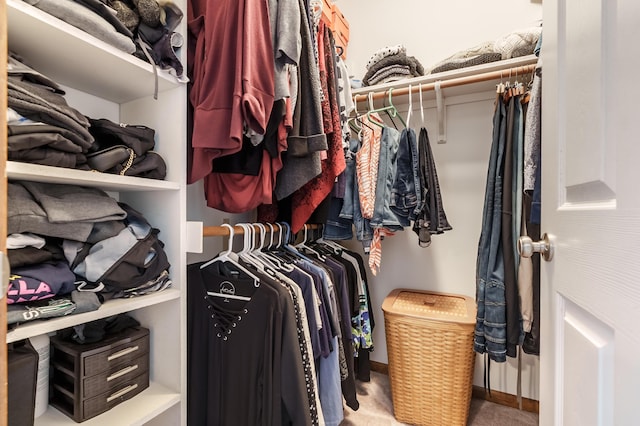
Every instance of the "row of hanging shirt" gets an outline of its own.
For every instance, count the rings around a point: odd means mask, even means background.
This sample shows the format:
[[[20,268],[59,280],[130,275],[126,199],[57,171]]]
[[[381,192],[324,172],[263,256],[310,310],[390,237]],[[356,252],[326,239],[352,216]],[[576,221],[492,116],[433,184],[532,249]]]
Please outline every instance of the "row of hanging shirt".
[[[431,244],[431,236],[452,229],[445,214],[435,163],[426,127],[421,127],[418,139],[415,132],[409,125],[412,107],[410,103],[406,122],[392,103],[392,89],[389,89],[388,105],[375,110],[371,91],[369,95],[369,111],[361,115],[355,110],[355,116],[348,121],[350,129],[355,136],[348,143],[345,156],[347,165],[344,174],[344,192],[338,193],[334,192],[324,235],[325,239],[342,240],[351,239],[355,235],[369,255],[369,267],[375,276],[381,267],[383,239],[409,227],[417,234],[419,245],[425,248]],[[385,113],[395,127],[388,126],[378,113]],[[398,129],[394,120],[397,116],[403,127]],[[420,99],[423,122],[422,94],[420,89]]]
[[[289,238],[265,246],[266,227],[262,224],[244,225],[244,248],[237,253],[227,250],[209,261],[190,264],[187,269],[189,285],[187,314],[188,320],[188,424],[274,425],[283,424],[310,425],[337,425],[343,420],[343,399],[350,408],[357,410],[359,405],[356,397],[355,378],[369,380],[369,353],[373,348],[372,334],[375,323],[371,311],[364,262],[360,256],[330,241],[319,240],[312,244],[305,241],[295,246],[288,243]],[[260,245],[255,244],[254,225],[262,229]],[[231,241],[234,227],[230,227]]]

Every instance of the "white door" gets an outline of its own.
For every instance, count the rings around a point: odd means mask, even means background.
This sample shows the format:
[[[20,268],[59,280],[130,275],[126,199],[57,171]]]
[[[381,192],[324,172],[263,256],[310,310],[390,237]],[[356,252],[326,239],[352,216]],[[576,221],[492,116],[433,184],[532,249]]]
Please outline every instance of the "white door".
[[[637,104],[640,98],[640,0],[544,0],[543,63],[543,168],[542,231],[555,236],[555,258],[542,264],[541,303],[541,356],[540,425],[640,425],[640,244],[640,110]]]

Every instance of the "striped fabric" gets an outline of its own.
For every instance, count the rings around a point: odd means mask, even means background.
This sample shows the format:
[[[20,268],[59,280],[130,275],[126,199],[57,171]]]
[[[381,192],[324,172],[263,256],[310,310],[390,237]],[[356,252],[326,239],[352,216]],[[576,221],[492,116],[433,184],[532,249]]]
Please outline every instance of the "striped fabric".
[[[367,219],[371,219],[374,212],[375,195],[380,151],[380,141],[383,128],[372,123],[367,123],[365,117],[362,129],[362,145],[356,156],[356,174],[362,213],[363,217]],[[383,122],[378,114],[373,113],[370,118]]]
[[[396,234],[383,227],[373,228],[373,237],[370,248],[369,259],[369,265],[371,272],[375,277],[381,266],[382,250],[382,239],[387,236],[392,236]]]

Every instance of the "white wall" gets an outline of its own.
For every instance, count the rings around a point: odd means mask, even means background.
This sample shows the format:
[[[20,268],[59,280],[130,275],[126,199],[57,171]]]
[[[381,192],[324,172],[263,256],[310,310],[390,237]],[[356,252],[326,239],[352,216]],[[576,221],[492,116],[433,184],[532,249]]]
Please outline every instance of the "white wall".
[[[204,197],[204,185],[202,180],[193,184],[187,186],[187,221],[202,222],[203,226],[218,226],[225,222],[233,224],[251,222],[255,220],[255,212],[249,212],[242,214],[233,214],[224,212],[207,207]],[[226,239],[218,237],[207,237],[202,240],[202,253],[187,253],[187,263],[194,263],[200,261],[205,261],[211,259],[226,247]],[[234,237],[235,247],[240,243],[241,237]],[[190,238],[199,238],[196,234]]]
[[[349,22],[350,36],[347,52],[347,64],[351,72],[360,79],[364,75],[366,62],[376,50],[383,47],[401,44],[406,47],[408,55],[415,56],[426,69],[457,52],[497,38],[518,29],[534,26],[542,20],[542,7],[541,0],[347,0],[334,0]]]
[[[419,248],[414,232],[406,231],[384,241],[381,272],[375,277],[368,275],[377,324],[374,336],[375,349],[371,356],[372,360],[388,363],[381,306],[385,297],[392,289],[401,287],[464,294],[475,298],[475,265],[480,228],[484,190],[491,138],[493,95],[487,92],[486,96],[463,96],[447,99],[447,144],[435,144],[435,110],[431,101],[424,116],[431,139],[447,217],[454,229],[443,234],[434,236],[430,248]],[[347,51],[347,64],[352,74],[359,78],[364,75],[366,62],[375,51],[381,47],[401,44],[427,68],[458,51],[466,49],[516,30],[538,24],[542,16],[542,5],[528,0],[471,0],[425,1],[397,0],[393,1],[371,0],[365,1],[340,0],[336,2],[350,23],[350,39]],[[510,358],[505,364],[491,363],[491,389],[516,395],[517,361]],[[539,400],[539,357],[523,356],[523,397]],[[477,357],[474,385],[483,386],[483,358]],[[413,128],[418,126],[419,112],[414,98]],[[353,241],[347,244],[357,250],[359,242]]]

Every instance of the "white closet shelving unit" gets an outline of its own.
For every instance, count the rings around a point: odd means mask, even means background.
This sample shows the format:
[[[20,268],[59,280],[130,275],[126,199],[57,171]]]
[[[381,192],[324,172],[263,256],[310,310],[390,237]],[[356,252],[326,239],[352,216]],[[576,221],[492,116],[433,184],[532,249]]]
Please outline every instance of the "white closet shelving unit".
[[[26,323],[7,333],[7,342],[12,342],[120,313],[128,312],[150,330],[150,387],[140,394],[105,413],[83,423],[87,425],[186,425],[186,338],[185,331],[186,305],[186,85],[167,72],[158,71],[158,100],[153,98],[155,80],[152,66],[103,42],[84,32],[20,0],[7,0],[8,42],[9,50],[21,56],[27,64],[62,85],[67,92],[67,102],[82,113],[93,118],[107,118],[113,121],[150,126],[156,131],[156,150],[167,162],[167,177],[164,181],[97,173],[14,162],[7,162],[7,176],[9,180],[25,180],[98,187],[143,213],[151,225],[159,229],[171,266],[172,287],[164,291],[133,299],[107,301],[98,311],[41,321]],[[36,419],[35,425],[73,425],[74,421],[50,406],[46,413]],[[177,31],[186,34],[186,0],[173,0],[185,16]],[[183,48],[181,59],[186,68],[186,53]]]

